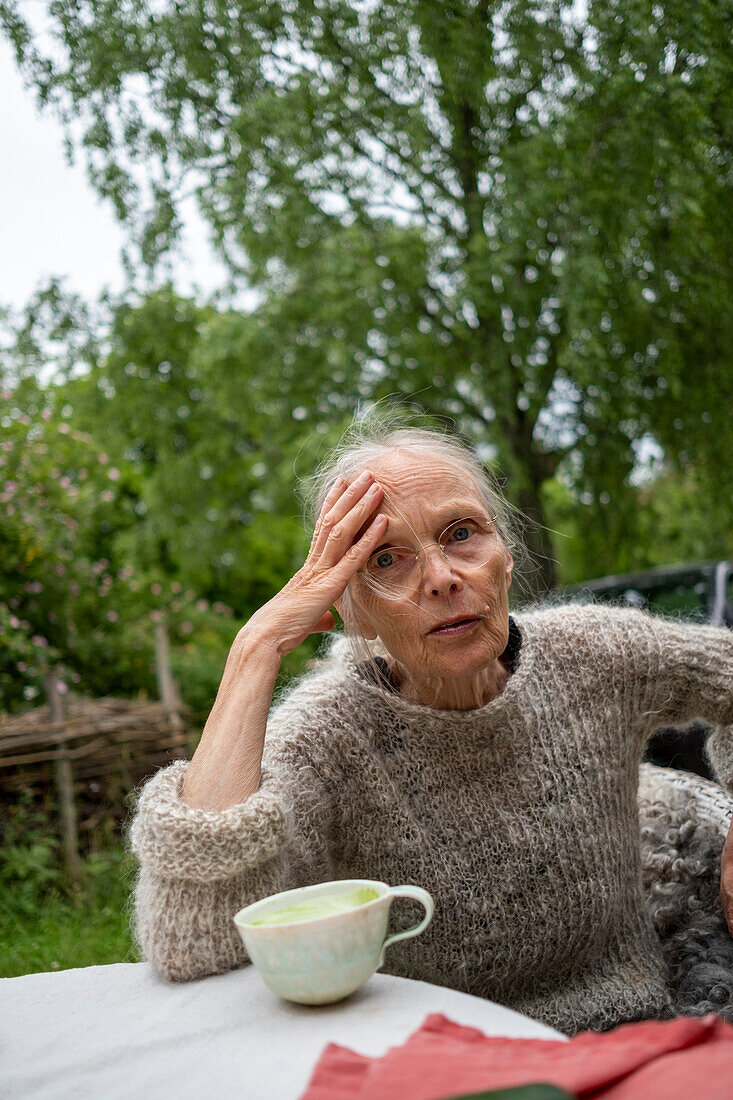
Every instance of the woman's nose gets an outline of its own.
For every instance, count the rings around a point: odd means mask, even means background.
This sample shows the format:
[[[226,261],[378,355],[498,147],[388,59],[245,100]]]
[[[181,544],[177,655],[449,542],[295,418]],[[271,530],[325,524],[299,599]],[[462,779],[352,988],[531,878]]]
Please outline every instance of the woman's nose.
[[[423,548],[422,557],[422,584],[425,590],[435,594],[451,591],[459,591],[463,585],[461,578],[438,546],[430,548]]]

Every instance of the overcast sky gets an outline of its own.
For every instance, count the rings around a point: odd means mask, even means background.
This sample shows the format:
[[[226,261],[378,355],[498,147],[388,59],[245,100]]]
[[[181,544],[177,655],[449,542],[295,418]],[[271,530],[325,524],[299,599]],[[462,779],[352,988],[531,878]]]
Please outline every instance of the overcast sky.
[[[39,113],[33,93],[25,89],[8,43],[0,37],[0,215],[1,223],[0,304],[21,308],[39,283],[51,275],[66,277],[67,288],[91,300],[106,286],[119,291],[126,285],[119,256],[125,237],[113,214],[111,204],[99,201],[87,180],[85,166],[80,161],[71,167],[65,158],[61,125],[50,112]],[[206,296],[225,282],[224,272],[208,246],[205,228],[199,220],[191,220],[187,226],[186,257],[176,264],[176,285],[184,294],[197,285]]]

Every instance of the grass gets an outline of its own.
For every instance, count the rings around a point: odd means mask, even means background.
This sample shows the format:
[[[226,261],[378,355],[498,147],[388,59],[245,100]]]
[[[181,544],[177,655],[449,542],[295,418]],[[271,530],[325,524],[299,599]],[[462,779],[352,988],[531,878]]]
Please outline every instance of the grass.
[[[0,911],[0,977],[13,977],[25,974],[102,964],[140,961],[129,933],[129,902],[135,863],[117,839],[106,837],[102,848],[89,854],[84,861],[84,879],[82,887],[72,888],[66,881],[61,864],[59,847],[49,816],[22,803],[13,807],[3,821],[3,842],[0,854],[0,891],[4,899]]]

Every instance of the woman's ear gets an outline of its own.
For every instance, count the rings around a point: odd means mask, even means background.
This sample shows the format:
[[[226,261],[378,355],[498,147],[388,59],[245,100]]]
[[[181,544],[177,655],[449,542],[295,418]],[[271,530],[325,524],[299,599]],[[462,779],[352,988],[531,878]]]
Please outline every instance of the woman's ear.
[[[512,579],[513,562],[513,558],[511,554],[507,554],[506,564],[505,566],[506,586],[507,590],[510,588]]]

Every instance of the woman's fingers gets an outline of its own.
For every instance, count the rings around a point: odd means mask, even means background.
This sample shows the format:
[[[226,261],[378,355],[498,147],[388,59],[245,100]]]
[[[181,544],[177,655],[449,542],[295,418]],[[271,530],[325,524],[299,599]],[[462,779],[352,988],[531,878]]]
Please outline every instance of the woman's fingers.
[[[324,518],[347,487],[347,483],[344,479],[340,478],[334,484],[326,497],[320,513],[316,522],[311,543],[310,554],[315,553],[327,536],[327,531],[324,533]]]
[[[330,568],[335,567],[354,546],[361,536],[370,526],[375,518],[375,513],[383,494],[380,486],[374,485],[367,490],[344,517],[332,526],[321,558],[321,565]]]
[[[352,544],[354,537],[371,512],[375,510],[384,492],[373,478],[370,472],[366,471],[349,486],[337,490],[338,481],[326,499],[317,524],[311,549],[311,561],[333,568]]]
[[[372,519],[361,537],[350,546],[333,566],[325,572],[331,589],[329,597],[331,606],[342,596],[344,591],[351,580],[376,549],[387,527],[388,518],[381,513]]]

